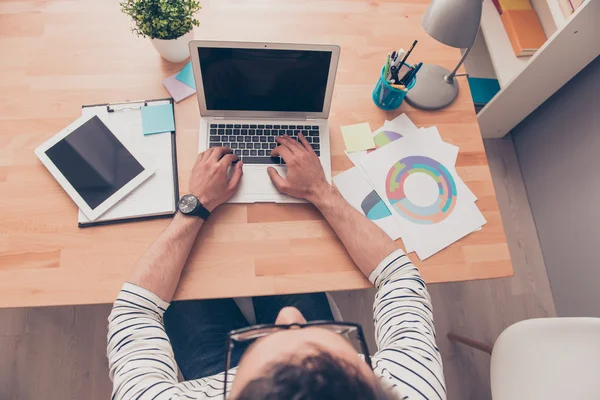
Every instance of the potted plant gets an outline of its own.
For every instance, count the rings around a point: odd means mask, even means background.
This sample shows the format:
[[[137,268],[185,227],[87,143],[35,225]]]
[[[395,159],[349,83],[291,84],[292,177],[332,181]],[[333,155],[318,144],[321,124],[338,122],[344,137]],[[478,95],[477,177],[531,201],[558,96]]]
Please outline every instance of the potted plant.
[[[125,0],[120,2],[121,11],[130,17],[134,23],[133,32],[142,37],[150,37],[153,45],[162,57],[171,62],[182,62],[190,56],[188,45],[193,36],[193,26],[199,26],[199,21],[194,17],[201,7],[198,1],[192,0]]]

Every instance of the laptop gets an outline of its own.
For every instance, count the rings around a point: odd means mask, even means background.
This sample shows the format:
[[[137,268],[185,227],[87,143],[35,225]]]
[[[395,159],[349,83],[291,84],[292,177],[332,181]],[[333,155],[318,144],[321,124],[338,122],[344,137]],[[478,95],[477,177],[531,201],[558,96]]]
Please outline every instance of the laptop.
[[[297,139],[300,131],[305,136],[319,157],[327,178],[331,183],[331,159],[328,120],[340,50],[338,46],[297,44],[232,42],[194,40],[189,43],[200,111],[199,153],[211,147],[227,146],[244,162],[244,175],[239,191],[228,201],[234,203],[274,202],[286,203],[303,201],[279,193],[272,183],[267,173],[268,166],[275,167],[282,176],[286,176],[286,167],[283,159],[270,157],[271,150],[277,146],[274,138],[286,134]]]

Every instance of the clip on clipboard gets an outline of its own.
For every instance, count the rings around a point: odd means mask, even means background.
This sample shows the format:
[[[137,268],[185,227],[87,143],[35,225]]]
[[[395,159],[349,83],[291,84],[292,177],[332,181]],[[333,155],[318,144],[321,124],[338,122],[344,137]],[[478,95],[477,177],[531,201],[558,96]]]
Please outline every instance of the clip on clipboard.
[[[144,136],[142,129],[142,108],[163,105],[169,105],[173,108],[173,98],[163,99],[131,101],[106,104],[86,105],[82,106],[82,115],[101,115],[110,125],[109,127],[114,134],[136,152],[136,156],[144,158],[153,165],[155,170],[154,174],[122,200],[95,220],[91,222],[80,210],[78,217],[78,227],[85,227],[165,217],[171,217],[176,213],[179,196],[175,127],[173,121],[173,131]]]

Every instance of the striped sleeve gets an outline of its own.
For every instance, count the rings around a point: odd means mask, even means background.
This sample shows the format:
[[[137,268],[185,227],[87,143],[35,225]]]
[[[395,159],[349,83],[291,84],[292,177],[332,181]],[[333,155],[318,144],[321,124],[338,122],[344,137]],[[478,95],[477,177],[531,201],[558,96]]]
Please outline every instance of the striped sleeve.
[[[374,305],[375,334],[378,350],[373,359],[373,366],[377,375],[393,387],[402,399],[412,399],[446,400],[446,391],[441,356],[437,348],[431,301],[426,286],[417,269],[401,250],[397,250],[384,259],[368,277],[377,289]]]
[[[109,320],[107,355],[109,363],[110,378],[113,382],[113,390],[112,399],[177,399],[182,397],[187,390],[183,385],[178,383],[177,374],[177,368],[170,342],[163,326],[163,314],[169,305],[154,294],[140,287],[129,283],[125,283],[114,304]]]

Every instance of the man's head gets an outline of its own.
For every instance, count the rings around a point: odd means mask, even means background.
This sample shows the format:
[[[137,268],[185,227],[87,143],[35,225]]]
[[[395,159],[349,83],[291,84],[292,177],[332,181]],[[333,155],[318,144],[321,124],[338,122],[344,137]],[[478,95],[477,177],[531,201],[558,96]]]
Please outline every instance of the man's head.
[[[392,399],[390,395],[381,388],[373,373],[347,340],[335,333],[319,327],[309,327],[301,329],[282,330],[260,339],[247,349],[240,363],[231,392],[231,397],[237,400],[255,399],[267,399],[271,400],[288,399],[304,400],[313,399]],[[307,323],[297,308],[287,307],[280,311],[275,324]]]

